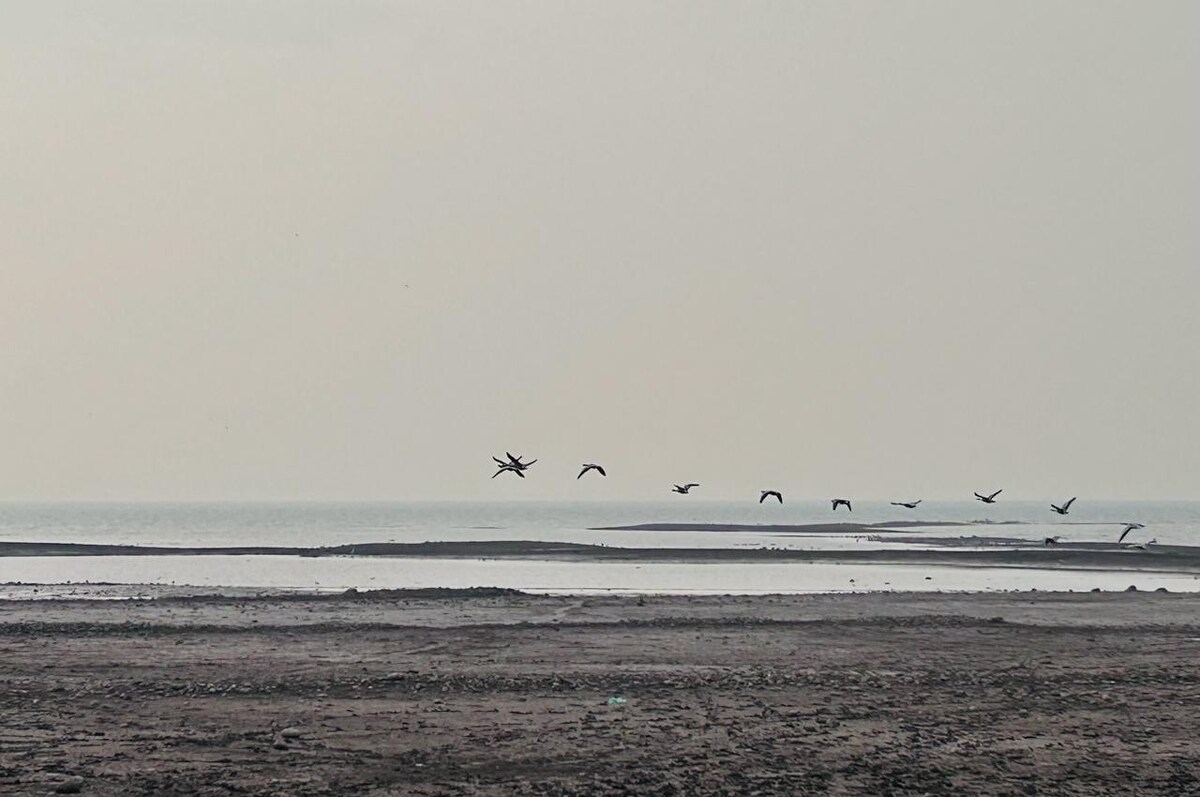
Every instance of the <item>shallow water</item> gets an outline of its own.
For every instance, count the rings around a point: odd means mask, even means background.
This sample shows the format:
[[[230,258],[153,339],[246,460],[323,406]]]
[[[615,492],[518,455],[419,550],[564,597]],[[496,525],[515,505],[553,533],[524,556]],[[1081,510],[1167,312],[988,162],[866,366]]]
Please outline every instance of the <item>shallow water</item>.
[[[969,534],[1024,537],[1036,541],[1058,533],[1070,541],[1115,540],[1124,521],[1140,521],[1148,526],[1130,539],[1157,537],[1162,544],[1197,544],[1200,540],[1200,502],[1091,502],[1081,499],[1066,518],[1055,516],[1044,502],[1010,502],[987,506],[977,502],[928,502],[911,511],[876,502],[856,502],[854,512],[831,511],[827,501],[791,501],[781,506],[771,503],[710,501],[692,496],[679,496],[677,500],[649,502],[458,502],[359,503],[118,503],[0,504],[0,540],[15,540],[150,545],[257,545],[320,546],[360,542],[518,539],[610,544],[634,547],[767,545],[823,547],[837,543],[753,533],[629,532],[593,531],[598,527],[656,523],[759,524],[870,523],[901,521],[988,523],[964,529],[940,528],[928,533],[949,536]]]
[[[1131,535],[1130,542],[1156,537],[1162,544],[1195,544],[1200,538],[1200,502],[1131,503],[1079,501],[1066,519],[1052,514],[1044,502],[1002,502],[989,507],[976,502],[927,502],[914,512],[879,502],[856,502],[854,513],[832,512],[827,501],[789,501],[785,505],[723,502],[680,496],[678,500],[655,502],[578,502],[285,504],[0,504],[0,540],[179,546],[320,546],[389,541],[540,540],[628,547],[846,549],[891,548],[908,545],[877,532],[831,535],[729,532],[599,530],[595,527],[654,523],[795,524],[913,520],[936,522],[989,522],[976,525],[897,530],[896,536],[946,537],[977,536],[1022,538],[1038,545],[1044,537],[1058,535],[1071,542],[1115,541],[1124,520],[1142,521],[1148,528]],[[418,586],[499,586],[533,590],[578,591],[799,592],[892,589],[990,590],[995,589],[1121,589],[1133,583],[1140,588],[1196,589],[1200,583],[1189,576],[1020,569],[793,563],[709,564],[554,562],[405,559],[303,559],[287,557],[0,557],[0,583],[110,582],[346,589]]]
[[[106,557],[36,557],[0,559],[0,581],[51,584],[97,582],[335,590],[360,589],[493,586],[556,593],[611,592],[748,594],[877,591],[994,591],[1034,589],[1052,591],[1122,590],[1133,584],[1140,590],[1200,591],[1200,577],[1182,574],[951,566],[808,563],[655,563],[453,559],[254,556],[114,556]],[[41,597],[62,593],[41,591]],[[9,595],[23,591],[8,588]]]

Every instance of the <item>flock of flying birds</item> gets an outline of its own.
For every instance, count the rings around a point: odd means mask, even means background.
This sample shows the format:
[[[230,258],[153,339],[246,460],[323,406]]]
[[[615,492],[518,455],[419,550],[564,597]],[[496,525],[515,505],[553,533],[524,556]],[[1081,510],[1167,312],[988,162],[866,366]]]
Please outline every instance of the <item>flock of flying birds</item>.
[[[513,473],[521,478],[525,478],[525,471],[538,460],[534,459],[523,463],[522,456],[505,452],[507,460],[492,456],[493,461],[499,466],[492,479],[506,472]],[[608,475],[601,465],[585,462],[576,478],[580,479],[590,471],[596,471],[602,476]],[[1051,504],[1050,508],[1059,515],[1066,516],[1077,497],[1072,497],[1061,505]],[[984,504],[994,504],[1003,489],[985,495],[978,492],[974,493],[975,498]],[[781,492],[774,490],[762,490],[758,503],[762,503],[768,498],[774,498],[782,505],[783,499]],[[1144,528],[1142,523],[1126,523],[1117,543],[1122,543],[1131,531]],[[674,484],[672,492],[685,495],[690,493],[691,489],[701,485],[697,483]],[[843,498],[831,499],[832,511],[837,511],[839,507],[844,506],[852,513],[851,500]],[[915,501],[897,501],[889,502],[893,506],[914,509],[923,502],[921,498]],[[1062,537],[1045,537],[1043,543],[1047,546],[1057,544]],[[1136,547],[1144,550],[1147,546],[1156,544],[1158,540],[1151,540]]]

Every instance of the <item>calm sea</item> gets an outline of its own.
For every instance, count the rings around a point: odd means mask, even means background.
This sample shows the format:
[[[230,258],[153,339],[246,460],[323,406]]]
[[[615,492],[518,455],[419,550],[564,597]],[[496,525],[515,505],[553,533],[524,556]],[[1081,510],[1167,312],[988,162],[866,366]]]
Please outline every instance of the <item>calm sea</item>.
[[[878,502],[856,502],[853,513],[831,511],[826,501],[790,501],[783,505],[714,501],[683,495],[676,500],[654,502],[187,503],[114,503],[0,504],[0,540],[195,546],[261,545],[318,546],[384,541],[407,542],[458,540],[541,540],[637,547],[692,547],[883,548],[906,544],[858,535],[791,536],[757,532],[601,531],[596,527],[656,523],[796,524],[850,521],[861,523],[909,520],[981,523],[968,528],[938,528],[904,533],[925,536],[993,536],[1023,538],[1035,543],[1055,534],[1069,541],[1115,541],[1124,521],[1146,523],[1129,541],[1156,539],[1162,544],[1193,545],[1200,541],[1200,502],[1103,502],[1080,499],[1066,518],[1056,516],[1045,502],[926,502],[913,512]],[[1200,581],[1190,576],[996,568],[814,564],[764,564],[574,563],[485,560],[222,557],[0,557],[0,583],[50,584],[100,582],[327,589],[446,586],[499,586],[548,591],[749,592],[794,592],[893,589],[989,590],[998,589],[1119,589],[1133,583],[1140,588],[1200,589]]]

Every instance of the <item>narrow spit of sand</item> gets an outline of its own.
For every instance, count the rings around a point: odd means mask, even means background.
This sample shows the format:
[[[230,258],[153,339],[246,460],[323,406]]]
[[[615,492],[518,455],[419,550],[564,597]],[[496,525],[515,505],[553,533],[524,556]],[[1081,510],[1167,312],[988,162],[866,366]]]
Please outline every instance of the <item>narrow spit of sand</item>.
[[[88,795],[295,795],[305,797],[420,795],[896,795],[1186,795],[1200,793],[1200,596],[1143,593],[705,597],[543,597],[491,590],[290,595],[186,595],[178,589],[140,587],[152,600],[4,602],[0,611],[0,793],[22,797],[44,794],[73,777]]]
[[[1048,548],[1026,541],[1022,546],[1007,538],[962,537],[936,540],[943,548],[877,548],[866,545],[863,549],[809,550],[770,548],[689,548],[667,547],[638,548],[559,542],[510,540],[403,543],[373,542],[323,547],[240,546],[213,547],[178,547],[11,541],[0,542],[0,557],[50,556],[268,555],[314,557],[350,556],[363,557],[427,557],[446,558],[701,563],[804,562],[921,565],[994,566],[1192,573],[1200,573],[1200,547],[1159,545],[1143,551],[1108,543],[1063,543]],[[819,534],[811,527],[780,527],[806,530],[799,533]],[[931,538],[920,537],[912,540],[928,543]],[[857,527],[875,533],[877,527]]]

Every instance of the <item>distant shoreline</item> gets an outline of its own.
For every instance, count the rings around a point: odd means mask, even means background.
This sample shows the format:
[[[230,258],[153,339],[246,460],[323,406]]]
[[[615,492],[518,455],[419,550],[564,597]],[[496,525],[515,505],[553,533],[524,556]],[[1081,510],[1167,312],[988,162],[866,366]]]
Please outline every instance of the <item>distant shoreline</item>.
[[[744,532],[790,534],[812,534],[823,535],[834,534],[863,533],[875,531],[906,530],[925,527],[962,527],[977,524],[969,522],[945,521],[890,521],[874,524],[865,524],[849,522],[808,524],[738,524],[716,523],[650,523],[627,525],[593,527],[588,530],[603,531],[680,531],[703,532]],[[1020,521],[1006,521],[1002,525],[1016,525]]]
[[[545,560],[591,562],[719,563],[801,563],[975,566],[1200,573],[1200,548],[1189,546],[1156,546],[1147,552],[1105,543],[1063,543],[1052,548],[1008,546],[982,550],[957,547],[930,549],[801,550],[770,548],[742,549],[716,548],[631,548],[575,543],[531,541],[442,541],[415,543],[367,543],[321,547],[232,546],[218,547],[177,547],[44,542],[0,542],[0,557],[226,556],[369,557]]]

